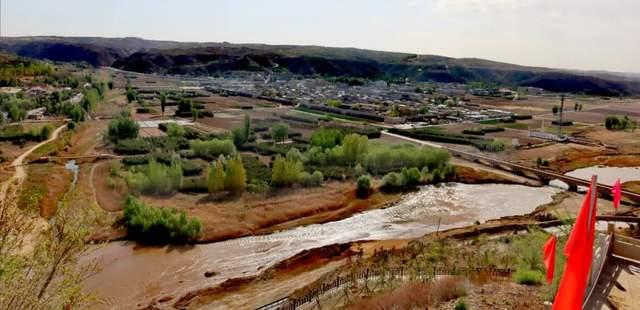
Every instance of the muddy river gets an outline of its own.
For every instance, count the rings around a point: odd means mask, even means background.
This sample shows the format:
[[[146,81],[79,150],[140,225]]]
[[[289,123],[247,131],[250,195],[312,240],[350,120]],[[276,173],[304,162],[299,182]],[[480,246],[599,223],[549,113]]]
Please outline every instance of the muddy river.
[[[439,186],[427,186],[407,195],[392,207],[364,212],[343,220],[321,224],[306,226],[262,236],[240,238],[227,241],[188,247],[136,248],[133,242],[114,242],[94,248],[82,259],[83,263],[91,261],[97,264],[97,272],[86,280],[84,288],[97,294],[99,304],[106,308],[130,309],[139,304],[146,304],[150,299],[168,296],[178,298],[190,291],[215,285],[229,278],[254,275],[271,266],[304,250],[332,244],[361,240],[376,240],[418,237],[435,230],[466,226],[477,220],[484,221],[505,216],[525,214],[534,210],[537,206],[551,202],[553,195],[560,190],[548,187],[536,188],[517,185],[499,185],[495,184],[473,185],[452,183]],[[217,272],[215,276],[206,278],[204,272]]]

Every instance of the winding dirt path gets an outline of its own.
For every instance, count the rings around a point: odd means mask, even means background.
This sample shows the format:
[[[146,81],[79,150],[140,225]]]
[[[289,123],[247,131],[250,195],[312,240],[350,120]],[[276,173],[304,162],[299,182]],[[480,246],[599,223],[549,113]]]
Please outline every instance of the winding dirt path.
[[[10,167],[14,167],[15,172],[9,179],[4,182],[0,188],[0,201],[5,201],[10,184],[17,181],[16,193],[26,176],[26,171],[23,165],[24,159],[28,157],[31,153],[41,146],[53,141],[57,139],[60,133],[66,126],[66,124],[57,128],[52,134],[50,138],[33,146],[15,159],[11,164]]]
[[[7,180],[0,185],[0,203],[13,204],[4,207],[17,207],[13,198],[18,194],[23,183],[26,178],[26,170],[23,165],[23,161],[35,150],[41,146],[53,141],[57,139],[60,133],[67,125],[62,125],[54,131],[50,138],[32,147],[19,156],[12,162],[10,167],[14,167],[15,173]],[[43,218],[39,216],[32,217],[33,223],[33,228],[23,236],[22,247],[19,251],[24,254],[30,253],[33,249],[41,233],[47,230],[49,226],[48,222]]]

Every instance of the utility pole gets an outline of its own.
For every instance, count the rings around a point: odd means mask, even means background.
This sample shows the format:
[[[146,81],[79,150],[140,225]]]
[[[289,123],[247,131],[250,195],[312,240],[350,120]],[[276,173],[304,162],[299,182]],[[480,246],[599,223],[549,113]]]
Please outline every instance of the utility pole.
[[[561,138],[562,136],[563,115],[564,103],[565,96],[563,93],[561,96],[561,102],[559,114],[558,138]]]

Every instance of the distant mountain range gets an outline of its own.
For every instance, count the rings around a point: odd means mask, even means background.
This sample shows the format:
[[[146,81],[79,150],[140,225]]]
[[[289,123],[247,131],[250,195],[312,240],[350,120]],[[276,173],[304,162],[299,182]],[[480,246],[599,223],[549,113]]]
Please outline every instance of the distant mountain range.
[[[351,48],[337,48],[312,46],[212,43],[196,43],[146,40],[138,38],[58,37],[3,37],[0,41],[0,49],[26,57],[71,62],[86,62],[95,66],[112,66],[124,70],[147,73],[205,75],[236,71],[284,71],[307,76],[344,76],[374,79],[409,79],[419,81],[452,82],[466,83],[475,81],[510,86],[528,86],[544,88],[550,91],[580,93],[605,96],[640,94],[640,74],[597,71],[581,71],[522,66],[474,58],[454,58],[439,56],[375,51]]]

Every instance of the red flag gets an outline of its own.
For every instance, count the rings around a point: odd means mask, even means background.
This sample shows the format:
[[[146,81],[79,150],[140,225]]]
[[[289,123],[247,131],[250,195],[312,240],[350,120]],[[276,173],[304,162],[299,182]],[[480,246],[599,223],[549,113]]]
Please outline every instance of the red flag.
[[[554,301],[553,308],[555,310],[582,309],[586,288],[592,260],[595,231],[596,200],[597,185],[595,176],[594,176],[575,223],[565,247],[564,252],[567,259],[564,272]]]
[[[620,204],[621,198],[622,188],[621,183],[619,177],[616,182],[613,186],[612,190],[613,198],[613,205],[616,210]]]
[[[543,247],[544,261],[545,268],[547,269],[547,281],[550,285],[553,280],[555,263],[556,239],[555,235],[551,235]]]

